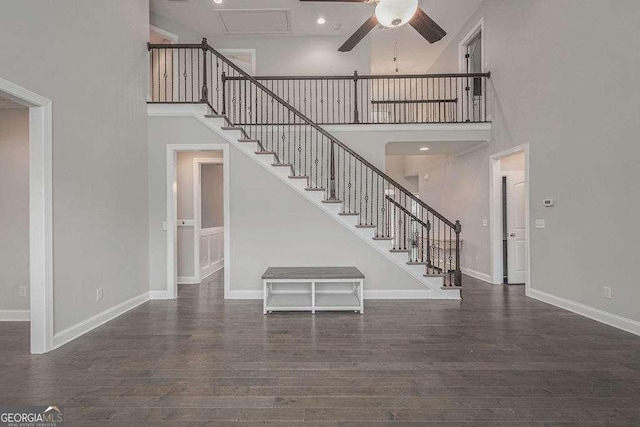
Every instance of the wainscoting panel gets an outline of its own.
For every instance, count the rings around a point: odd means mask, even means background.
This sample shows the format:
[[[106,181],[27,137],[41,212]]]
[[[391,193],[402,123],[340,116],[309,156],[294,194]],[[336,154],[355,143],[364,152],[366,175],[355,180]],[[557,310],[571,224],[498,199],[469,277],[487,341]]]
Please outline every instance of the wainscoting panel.
[[[201,279],[204,279],[216,271],[223,267],[224,255],[224,227],[216,227],[214,228],[202,229],[200,241],[200,257]]]

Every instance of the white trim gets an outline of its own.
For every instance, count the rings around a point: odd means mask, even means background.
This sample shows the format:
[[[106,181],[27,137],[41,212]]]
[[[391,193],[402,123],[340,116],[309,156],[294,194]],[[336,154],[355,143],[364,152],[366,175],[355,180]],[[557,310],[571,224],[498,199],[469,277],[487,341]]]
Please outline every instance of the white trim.
[[[479,33],[481,33],[481,63],[483,73],[487,69],[485,62],[485,38],[484,21],[484,17],[482,17],[458,44],[458,70],[461,74],[465,72],[465,60],[464,56],[466,52],[466,47],[469,42]]]
[[[251,69],[249,73],[252,77],[256,75],[256,49],[240,49],[231,48],[227,49],[217,49],[217,51],[227,58],[229,61],[233,62],[233,60],[229,59],[229,55],[236,55],[249,54],[251,57]]]
[[[200,284],[200,280],[199,277],[193,276],[178,276],[177,279],[177,283],[180,284]]]
[[[526,289],[527,296],[583,316],[588,318],[636,335],[640,335],[640,322],[610,313],[582,304],[559,297],[534,289]]]
[[[64,330],[59,332],[54,335],[54,349],[58,348],[67,343],[110,321],[135,308],[149,300],[149,292],[146,292],[121,303]]]
[[[0,322],[4,321],[7,322],[30,321],[30,310],[0,310]]]
[[[149,299],[152,300],[164,300],[171,299],[167,290],[152,290],[150,291],[149,292]]]
[[[476,271],[468,268],[462,267],[461,266],[461,270],[463,274],[470,276],[474,278],[488,283],[492,283],[491,276],[488,274]]]
[[[200,263],[200,241],[202,236],[201,205],[201,193],[202,189],[201,176],[201,168],[202,164],[224,164],[223,159],[219,158],[194,158],[192,167],[193,177],[193,183],[192,187],[193,191],[193,202],[194,218],[193,222],[194,230],[194,246],[193,250],[194,256],[194,275],[197,283],[201,283],[203,279],[201,272],[202,269]],[[223,226],[221,230],[225,230]],[[210,272],[207,277],[211,274]]]
[[[169,226],[167,232],[167,293],[168,299],[177,299],[177,286],[181,279],[196,279],[194,278],[177,278],[177,271],[176,240],[177,232],[176,220],[177,210],[177,152],[182,151],[222,151],[223,168],[224,240],[224,299],[229,298],[231,278],[230,259],[230,215],[229,190],[230,186],[229,177],[230,164],[229,159],[229,144],[169,144],[166,148],[167,152],[166,163],[167,180],[166,184],[167,198],[167,222]],[[193,116],[194,106],[190,106],[190,113],[185,115]],[[163,111],[163,109],[153,109],[157,111]]]
[[[502,217],[501,212],[502,207],[501,188],[501,180],[502,174],[500,160],[505,157],[522,152],[525,154],[525,227],[526,273],[525,288],[527,292],[531,287],[531,228],[530,219],[531,215],[530,194],[530,164],[529,143],[517,146],[501,152],[494,154],[489,157],[489,168],[490,176],[489,180],[490,216],[489,224],[490,240],[490,283],[497,284],[503,283],[502,237],[501,232]]]
[[[53,251],[52,192],[52,102],[48,99],[6,80],[0,78],[0,94],[29,108],[29,233],[30,249],[29,253],[30,273],[30,345],[32,354],[43,354],[53,349],[54,336],[53,320]]]
[[[150,25],[149,28],[150,28],[150,32],[153,32],[162,36],[169,40],[173,43],[178,43],[179,39],[179,36],[166,30],[165,30],[153,25]]]

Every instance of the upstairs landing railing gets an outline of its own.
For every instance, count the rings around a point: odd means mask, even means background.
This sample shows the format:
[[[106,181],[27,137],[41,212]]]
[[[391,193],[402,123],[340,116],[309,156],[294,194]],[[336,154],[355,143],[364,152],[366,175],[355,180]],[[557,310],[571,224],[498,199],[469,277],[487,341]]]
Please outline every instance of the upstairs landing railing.
[[[232,123],[240,124],[245,139],[259,141],[260,153],[272,154],[277,159],[275,165],[291,168],[291,179],[307,179],[307,191],[321,191],[325,193],[325,203],[341,203],[343,215],[359,215],[361,227],[375,228],[375,239],[392,241],[392,251],[408,253],[410,263],[424,265],[426,275],[441,275],[445,277],[445,286],[461,286],[460,253],[461,223],[450,221],[328,132],[298,109],[215,50],[203,39],[202,44],[150,44],[151,103],[202,103],[207,105],[215,115],[223,115]],[[230,81],[234,82],[234,90],[226,86]]]

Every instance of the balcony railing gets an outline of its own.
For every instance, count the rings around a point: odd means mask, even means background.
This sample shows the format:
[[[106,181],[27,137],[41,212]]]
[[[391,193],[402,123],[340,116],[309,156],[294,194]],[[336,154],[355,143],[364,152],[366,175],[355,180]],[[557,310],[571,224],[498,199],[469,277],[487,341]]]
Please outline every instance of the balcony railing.
[[[281,97],[316,123],[321,124],[382,124],[441,123],[481,123],[488,122],[488,83],[491,73],[463,74],[385,75],[360,75],[356,72],[351,76],[258,76],[254,78]],[[242,76],[223,76],[224,89],[230,96],[243,96],[247,89],[247,80]],[[233,123],[242,124],[243,117],[232,118]]]
[[[404,124],[427,123],[484,123],[490,121],[489,83],[490,73],[462,74],[383,75],[361,75],[356,72],[350,76],[259,76],[255,79],[317,124]],[[243,102],[252,97],[253,85],[245,76],[227,72],[217,63],[189,45],[174,44],[152,49],[150,61],[151,69],[151,102],[164,103],[197,103],[203,100],[202,88],[217,92],[206,97],[216,102],[210,106],[220,114],[233,113],[228,115],[233,124],[245,124],[251,112],[255,116],[260,114],[261,105],[252,106]],[[244,109],[236,108],[245,105]]]

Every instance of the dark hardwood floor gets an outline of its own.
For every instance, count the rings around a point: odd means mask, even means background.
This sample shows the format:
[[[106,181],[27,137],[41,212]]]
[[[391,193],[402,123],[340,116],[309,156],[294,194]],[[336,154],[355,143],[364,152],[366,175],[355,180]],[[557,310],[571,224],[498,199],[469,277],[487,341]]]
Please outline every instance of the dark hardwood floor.
[[[525,297],[523,287],[490,286],[465,276],[464,301],[366,301],[365,315],[327,313],[262,315],[261,301],[222,301],[221,273],[199,286],[182,286],[177,301],[151,301],[85,336],[43,357],[28,354],[28,323],[0,323],[0,405],[35,404],[60,404],[70,425],[254,425],[360,425],[450,423],[529,425],[565,423],[586,424],[640,425],[640,338]]]

